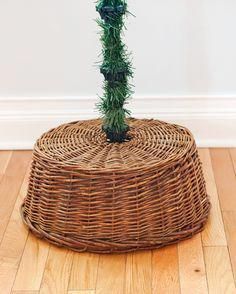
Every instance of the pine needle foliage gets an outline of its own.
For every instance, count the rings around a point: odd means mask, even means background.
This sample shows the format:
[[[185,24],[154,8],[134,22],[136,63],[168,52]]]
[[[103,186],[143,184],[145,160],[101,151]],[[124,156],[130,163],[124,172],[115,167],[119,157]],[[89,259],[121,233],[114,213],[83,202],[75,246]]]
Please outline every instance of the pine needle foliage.
[[[128,140],[127,133],[129,129],[126,119],[130,112],[124,107],[132,92],[132,88],[129,82],[129,78],[133,75],[132,70],[132,66],[126,46],[122,40],[122,36],[124,25],[124,17],[127,12],[127,5],[126,0],[99,0],[96,7],[97,11],[100,13],[101,19],[96,21],[101,28],[101,36],[103,61],[100,66],[100,70],[105,79],[103,88],[104,90],[104,94],[98,106],[99,110],[103,117],[103,129],[107,136],[108,141],[113,142],[123,142]]]

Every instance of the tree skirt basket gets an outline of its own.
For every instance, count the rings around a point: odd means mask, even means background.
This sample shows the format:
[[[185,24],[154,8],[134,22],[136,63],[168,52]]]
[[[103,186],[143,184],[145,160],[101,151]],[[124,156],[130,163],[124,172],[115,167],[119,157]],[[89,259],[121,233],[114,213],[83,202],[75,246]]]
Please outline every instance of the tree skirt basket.
[[[43,238],[54,244],[70,248],[77,251],[86,251],[102,253],[119,252],[158,248],[190,237],[202,230],[207,219],[210,206],[207,194],[200,161],[193,136],[186,128],[156,120],[147,120],[129,119],[131,140],[120,144],[107,142],[105,134],[101,130],[101,120],[80,121],[62,125],[42,135],[35,145],[28,192],[21,209],[24,221],[31,231],[39,237]]]

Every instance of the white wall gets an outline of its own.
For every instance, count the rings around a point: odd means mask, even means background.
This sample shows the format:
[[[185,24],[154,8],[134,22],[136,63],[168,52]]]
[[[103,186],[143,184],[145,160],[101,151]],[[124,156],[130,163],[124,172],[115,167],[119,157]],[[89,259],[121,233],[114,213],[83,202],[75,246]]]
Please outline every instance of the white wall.
[[[130,9],[135,14],[137,18],[129,17],[127,24],[127,43],[134,56],[136,95],[193,95],[200,94],[207,95],[236,94],[235,70],[236,66],[236,41],[235,34],[236,20],[235,16],[236,4],[235,0],[150,0],[146,1],[128,0]],[[94,1],[72,0],[1,0],[0,5],[0,96],[66,96],[94,95],[100,92],[101,77],[94,66],[99,52],[98,28],[94,20],[97,16],[94,7]]]
[[[236,41],[235,34],[236,20],[235,16],[236,4],[235,0],[149,0],[145,1],[129,0],[129,9],[137,18],[130,16],[127,21],[126,41],[129,48],[133,53],[133,61],[135,69],[135,96],[141,98],[137,104],[145,106],[144,116],[152,113],[154,117],[166,117],[173,121],[188,124],[198,135],[200,141],[203,131],[194,120],[192,113],[201,120],[202,113],[217,117],[217,119],[230,119],[229,124],[236,122],[235,98],[236,94]],[[94,1],[69,0],[0,0],[0,101],[4,107],[0,108],[0,141],[4,139],[9,121],[21,119],[27,120],[34,115],[38,117],[37,124],[40,125],[40,115],[45,115],[45,100],[50,101],[47,113],[49,122],[43,129],[53,126],[58,120],[50,119],[53,115],[59,117],[62,113],[54,113],[53,109],[58,98],[67,100],[73,98],[69,103],[76,97],[82,99],[91,97],[93,103],[97,94],[102,94],[101,88],[102,78],[94,64],[98,59],[100,49],[98,29],[94,20],[97,16]],[[82,113],[87,113],[88,118],[92,110],[82,102],[75,107],[84,107]],[[22,108],[30,104],[34,105],[36,100],[38,107],[28,112]],[[28,140],[33,141],[42,131],[39,125],[39,131],[31,131],[33,135]],[[186,109],[183,100],[189,97],[191,105]],[[213,107],[216,97],[221,98],[219,107]],[[70,119],[68,104],[65,110],[66,121]],[[168,106],[174,102],[176,108],[168,113]],[[135,116],[137,112],[134,99],[133,108]],[[177,119],[181,112],[186,119]],[[11,127],[7,133],[15,136]],[[229,142],[236,141],[236,138],[228,138]],[[196,114],[194,102],[198,105]],[[236,127],[232,126],[231,132],[235,131]],[[24,102],[16,104],[17,99]],[[166,96],[166,101],[159,100]],[[29,97],[26,105],[25,98]],[[7,142],[1,145],[8,146]]]

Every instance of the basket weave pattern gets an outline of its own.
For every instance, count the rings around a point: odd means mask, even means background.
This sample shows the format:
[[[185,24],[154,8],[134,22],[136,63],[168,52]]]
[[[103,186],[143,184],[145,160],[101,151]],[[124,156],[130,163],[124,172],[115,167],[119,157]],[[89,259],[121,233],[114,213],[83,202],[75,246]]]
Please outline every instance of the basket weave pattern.
[[[157,248],[183,240],[202,230],[208,216],[210,206],[200,163],[194,139],[189,131],[182,127],[155,120],[142,120],[130,119],[129,123],[131,127],[129,134],[132,139],[122,144],[106,142],[105,136],[101,130],[101,120],[81,121],[63,125],[44,134],[37,142],[34,149],[32,166],[28,191],[27,195],[22,206],[22,215],[25,222],[36,235],[60,246],[64,246],[79,251],[102,252],[126,252],[136,250]]]

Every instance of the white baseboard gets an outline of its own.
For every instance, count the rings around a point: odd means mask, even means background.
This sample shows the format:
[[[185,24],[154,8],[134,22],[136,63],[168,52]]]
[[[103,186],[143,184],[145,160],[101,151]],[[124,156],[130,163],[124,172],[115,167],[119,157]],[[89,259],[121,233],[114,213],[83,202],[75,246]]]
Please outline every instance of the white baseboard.
[[[132,111],[132,116],[139,118],[154,118],[171,122],[186,126],[191,130],[195,137],[199,147],[236,147],[236,96],[173,96],[171,97],[136,97],[131,100],[130,107]],[[95,97],[18,97],[0,98],[0,149],[32,149],[35,141],[43,132],[62,123],[77,120],[94,118],[99,116],[95,108],[95,104],[99,99]]]

